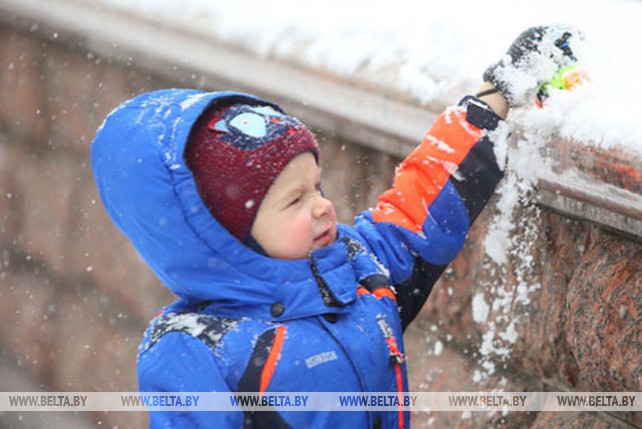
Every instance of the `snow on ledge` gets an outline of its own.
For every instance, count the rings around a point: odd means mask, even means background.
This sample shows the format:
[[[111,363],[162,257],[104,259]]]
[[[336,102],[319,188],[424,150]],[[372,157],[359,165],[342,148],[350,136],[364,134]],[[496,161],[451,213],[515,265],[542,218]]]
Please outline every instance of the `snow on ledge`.
[[[310,2],[287,0],[260,1],[196,0],[61,0],[57,5],[76,4],[106,12],[119,12],[154,25],[157,30],[163,27],[198,36],[202,42],[228,46],[254,56],[257,60],[296,65],[311,73],[334,76],[350,86],[361,86],[395,99],[427,108],[435,113],[478,87],[483,70],[501,56],[518,33],[530,26],[563,21],[583,29],[590,45],[582,57],[593,79],[589,87],[571,96],[555,94],[546,110],[548,117],[531,117],[542,128],[557,127],[561,136],[601,147],[623,146],[642,153],[642,124],[639,120],[637,102],[642,94],[642,82],[637,75],[642,66],[642,55],[636,43],[642,39],[642,2],[630,0],[568,0],[564,2],[549,0],[517,4],[508,0],[452,0],[443,5],[417,0],[405,0],[400,3],[366,0]],[[46,0],[0,0],[0,4],[48,4]],[[268,86],[272,75],[261,76]],[[155,48],[150,40],[150,52]]]
[[[307,2],[291,0],[246,0],[236,2],[221,0],[81,0],[91,4],[120,9],[156,21],[196,31],[212,39],[238,46],[261,57],[295,62],[311,68],[378,83],[380,89],[398,91],[426,104],[440,107],[454,102],[464,93],[474,91],[486,66],[497,60],[517,34],[529,26],[557,22],[565,22],[584,29],[592,50],[586,54],[586,62],[594,81],[589,89],[579,96],[552,103],[548,111],[564,120],[557,121],[562,136],[604,147],[623,145],[642,153],[642,124],[638,118],[637,101],[642,93],[642,86],[637,71],[642,68],[642,56],[636,43],[642,39],[642,2],[622,0],[568,0],[564,2],[545,0],[518,4],[507,0],[452,0],[443,5],[417,0],[406,0],[400,3],[366,0]]]

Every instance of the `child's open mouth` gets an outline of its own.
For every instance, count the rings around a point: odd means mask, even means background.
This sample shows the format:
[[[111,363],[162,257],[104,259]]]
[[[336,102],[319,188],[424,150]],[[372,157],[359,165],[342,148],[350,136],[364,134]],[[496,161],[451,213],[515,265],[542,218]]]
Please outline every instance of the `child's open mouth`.
[[[321,234],[314,238],[313,243],[314,247],[321,247],[329,245],[332,241],[333,239],[332,228],[329,228]]]

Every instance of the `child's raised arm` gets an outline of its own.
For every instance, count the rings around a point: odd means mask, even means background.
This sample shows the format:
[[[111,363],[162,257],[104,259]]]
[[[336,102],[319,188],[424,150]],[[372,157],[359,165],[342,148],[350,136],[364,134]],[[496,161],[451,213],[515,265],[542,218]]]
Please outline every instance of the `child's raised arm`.
[[[420,144],[397,168],[392,188],[382,194],[374,210],[359,215],[355,224],[357,230],[390,271],[391,281],[395,288],[404,327],[413,319],[425,301],[433,285],[448,263],[460,252],[470,226],[488,202],[503,175],[502,166],[498,165],[492,132],[506,116],[510,107],[518,107],[534,101],[542,85],[554,77],[560,69],[576,60],[570,43],[579,38],[579,33],[567,26],[533,27],[520,34],[500,61],[489,67],[484,74],[485,81],[476,97],[466,96],[457,106],[449,108],[437,119]]]

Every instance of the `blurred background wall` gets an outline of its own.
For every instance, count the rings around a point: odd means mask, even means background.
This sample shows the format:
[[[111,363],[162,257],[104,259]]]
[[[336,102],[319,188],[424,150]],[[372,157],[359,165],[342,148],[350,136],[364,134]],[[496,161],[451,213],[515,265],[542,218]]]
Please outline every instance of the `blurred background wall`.
[[[265,62],[231,48],[210,43],[204,55],[231,55],[227,61],[239,60],[249,69],[236,75],[155,54],[138,45],[111,41],[103,34],[87,30],[91,21],[75,28],[49,16],[43,8],[37,13],[0,1],[0,385],[3,391],[136,391],[135,352],[148,321],[172,298],[108,219],[95,190],[89,156],[91,139],[108,112],[121,102],[141,92],[167,87],[195,87],[212,90],[229,88],[252,92],[275,100],[311,125],[321,142],[325,192],[335,201],[341,221],[348,222],[356,212],[368,208],[391,182],[395,164],[410,150],[444,105],[420,105],[405,94],[382,90],[365,77],[343,78],[287,64]],[[616,149],[588,149],[579,142],[551,141],[545,155],[555,162],[553,173],[539,179],[509,214],[493,201],[472,229],[467,246],[439,281],[426,307],[405,336],[412,391],[642,391],[642,175],[640,155]],[[500,414],[454,413],[417,413],[412,427],[642,427],[641,415],[599,413],[524,413]],[[145,427],[145,413],[0,413],[0,428],[27,427],[34,428]],[[499,215],[509,216],[516,225],[509,256],[501,263],[487,254],[484,241]],[[119,15],[122,26],[115,30],[136,39],[150,25]],[[155,29],[177,44],[164,49],[173,51],[190,35]],[[109,11],[91,11],[93,17],[115,18]],[[575,172],[574,181],[563,181],[561,172]],[[84,5],[75,11],[86,18]]]

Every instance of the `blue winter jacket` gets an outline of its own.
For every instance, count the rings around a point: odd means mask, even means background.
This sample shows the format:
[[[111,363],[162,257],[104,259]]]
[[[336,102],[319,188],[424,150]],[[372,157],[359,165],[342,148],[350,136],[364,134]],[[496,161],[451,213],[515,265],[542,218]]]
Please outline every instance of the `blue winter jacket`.
[[[232,98],[250,103],[275,105],[246,94],[175,89],[152,92],[127,101],[110,114],[98,132],[92,147],[92,163],[100,195],[110,216],[165,285],[179,298],[152,321],[139,349],[138,372],[141,392],[405,392],[408,386],[401,334],[422,306],[439,275],[460,250],[472,220],[479,214],[502,176],[485,129],[493,129],[499,120],[484,104],[471,97],[442,114],[419,147],[399,167],[393,188],[382,195],[375,209],[358,215],[353,226],[339,225],[339,238],[330,246],[316,250],[305,260],[277,260],[251,250],[232,236],[212,217],[199,195],[192,175],[182,156],[191,126],[208,105]],[[255,427],[334,428],[409,427],[409,411],[311,412],[243,411],[231,412],[150,412],[152,428],[230,428]]]

